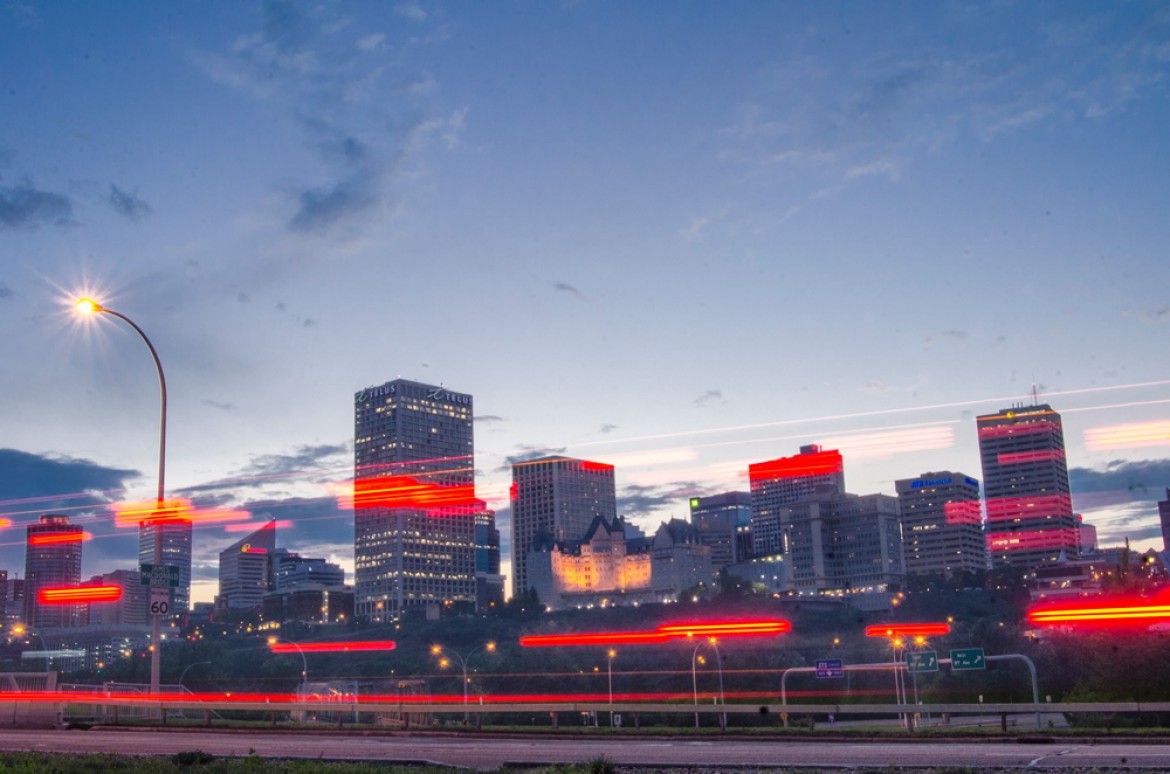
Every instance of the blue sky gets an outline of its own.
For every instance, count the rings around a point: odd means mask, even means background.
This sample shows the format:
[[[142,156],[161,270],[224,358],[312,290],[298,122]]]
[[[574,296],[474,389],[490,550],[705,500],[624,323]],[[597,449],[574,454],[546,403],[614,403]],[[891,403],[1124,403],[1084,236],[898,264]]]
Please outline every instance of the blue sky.
[[[86,573],[133,564],[133,540],[115,536],[102,503],[154,491],[157,389],[145,348],[112,319],[78,321],[68,301],[83,291],[133,318],[155,340],[170,384],[169,490],[287,520],[278,541],[352,566],[352,517],[338,511],[329,485],[352,472],[352,394],[400,375],[474,394],[480,493],[506,514],[507,460],[545,449],[615,462],[626,513],[647,528],[686,511],[686,496],[743,487],[746,463],[793,453],[804,442],[842,445],[850,491],[893,493],[893,480],[940,468],[980,475],[973,418],[1039,390],[1064,416],[1077,504],[1108,544],[1160,545],[1155,504],[1170,480],[1170,395],[1164,352],[1168,326],[1170,12],[1163,3],[581,3],[121,3],[0,3],[0,447],[0,507],[14,522],[0,548],[0,566],[23,571],[21,525],[64,495],[100,539],[86,545]],[[238,536],[209,528],[196,536],[196,598],[211,598],[217,552]],[[1087,430],[1142,423],[1153,440],[1086,443]]]

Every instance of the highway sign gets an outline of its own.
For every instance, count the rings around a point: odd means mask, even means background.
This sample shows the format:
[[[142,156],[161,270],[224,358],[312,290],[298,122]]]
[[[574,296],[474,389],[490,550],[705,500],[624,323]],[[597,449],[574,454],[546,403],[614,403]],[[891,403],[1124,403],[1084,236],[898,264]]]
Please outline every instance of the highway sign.
[[[841,659],[824,659],[816,661],[816,678],[842,678],[845,674],[843,663]]]
[[[937,653],[934,651],[922,651],[920,652],[909,652],[905,654],[906,658],[907,670],[911,672],[931,672],[938,671],[938,664]]]
[[[951,666],[952,670],[982,670],[986,668],[986,663],[983,648],[968,648],[964,649],[950,650]]]
[[[169,613],[170,603],[170,589],[167,587],[152,587],[150,590],[149,605],[148,609],[150,614],[164,616]]]
[[[140,565],[140,580],[142,586],[163,587],[179,587],[179,570],[178,566],[148,564],[144,563]]]

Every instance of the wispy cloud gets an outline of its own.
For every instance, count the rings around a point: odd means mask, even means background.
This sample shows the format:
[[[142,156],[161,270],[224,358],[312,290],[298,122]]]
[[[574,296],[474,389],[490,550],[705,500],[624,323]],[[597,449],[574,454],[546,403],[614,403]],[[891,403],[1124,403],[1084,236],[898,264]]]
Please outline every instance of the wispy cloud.
[[[694,400],[695,405],[702,407],[707,407],[715,405],[721,405],[726,403],[721,389],[709,389],[704,392]]]
[[[563,282],[556,282],[553,286],[555,291],[569,294],[583,300],[584,295],[578,288],[571,284]]]
[[[6,299],[11,297],[14,295],[14,291],[4,282],[0,281],[0,299]]]
[[[118,214],[135,221],[143,219],[153,213],[152,207],[135,193],[126,192],[115,185],[111,184],[108,202]]]
[[[236,408],[235,404],[221,402],[209,399],[204,399],[200,402],[204,405],[221,410],[228,411],[235,410]]]
[[[501,423],[506,420],[500,415],[488,415],[476,415],[473,420],[476,423],[481,423],[485,424],[494,423]]]
[[[29,181],[15,186],[0,186],[0,230],[35,229],[42,225],[64,227],[73,224],[73,201],[64,195],[36,188]]]

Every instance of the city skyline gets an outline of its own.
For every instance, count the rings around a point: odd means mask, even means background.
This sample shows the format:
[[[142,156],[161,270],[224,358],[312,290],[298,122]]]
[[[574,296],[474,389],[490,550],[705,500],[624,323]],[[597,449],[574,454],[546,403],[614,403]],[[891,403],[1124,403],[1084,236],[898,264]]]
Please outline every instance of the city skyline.
[[[645,528],[687,513],[688,497],[747,489],[747,466],[818,444],[843,452],[849,491],[894,494],[894,481],[936,470],[980,471],[975,416],[1038,396],[1063,416],[1074,509],[1097,526],[1101,545],[1162,546],[1156,502],[1170,483],[1170,376],[1160,358],[1168,328],[1170,159],[1162,135],[1170,115],[1170,17],[1161,3],[968,6],[922,2],[900,7],[681,4],[671,8],[599,2],[487,7],[408,2],[328,4],[276,1],[191,7],[176,2],[130,3],[121,14],[33,1],[0,7],[0,395],[0,518],[0,569],[22,567],[22,528],[45,512],[64,512],[96,536],[86,545],[84,577],[137,563],[137,535],[111,524],[110,503],[153,499],[157,390],[147,352],[111,319],[78,319],[71,303],[86,294],[134,319],[155,341],[170,387],[167,494],[252,513],[250,520],[195,529],[192,598],[211,601],[219,551],[271,517],[287,547],[339,562],[353,578],[353,516],[337,502],[353,472],[352,394],[399,377],[457,386],[476,397],[476,484],[507,544],[510,463],[552,453],[615,465],[618,511]]]

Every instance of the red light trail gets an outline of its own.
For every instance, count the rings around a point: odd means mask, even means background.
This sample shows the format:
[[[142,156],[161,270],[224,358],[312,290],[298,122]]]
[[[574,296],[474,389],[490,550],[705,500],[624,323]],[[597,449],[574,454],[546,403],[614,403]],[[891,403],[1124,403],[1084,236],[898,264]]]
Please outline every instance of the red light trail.
[[[909,637],[947,635],[952,630],[948,623],[940,622],[938,623],[903,623],[871,625],[866,627],[865,633],[867,637]]]
[[[686,639],[696,637],[727,637],[770,636],[791,631],[791,622],[781,619],[743,621],[708,621],[659,625],[655,631],[609,632],[556,635],[528,635],[520,638],[520,645],[527,647],[571,646],[590,645],[601,646],[631,644],[662,644],[671,640]]]
[[[118,586],[90,586],[82,587],[44,588],[38,590],[38,603],[49,605],[57,605],[106,602],[113,602],[121,599],[123,595],[123,589]]]
[[[29,536],[28,543],[31,546],[41,546],[66,544],[84,542],[92,539],[93,535],[87,532],[81,531],[79,532],[62,533],[56,534],[51,533],[45,534],[34,534]]]
[[[301,643],[297,644],[283,642],[270,643],[270,648],[273,653],[283,654],[300,652],[307,653],[329,653],[389,651],[396,649],[396,643],[392,641],[361,641],[355,642]]]
[[[1027,613],[1028,620],[1035,625],[1050,625],[1083,626],[1102,629],[1124,627],[1143,627],[1156,623],[1170,621],[1170,595],[1163,593],[1153,599],[1113,598],[1105,597],[1078,604],[1064,603],[1032,608]]]

